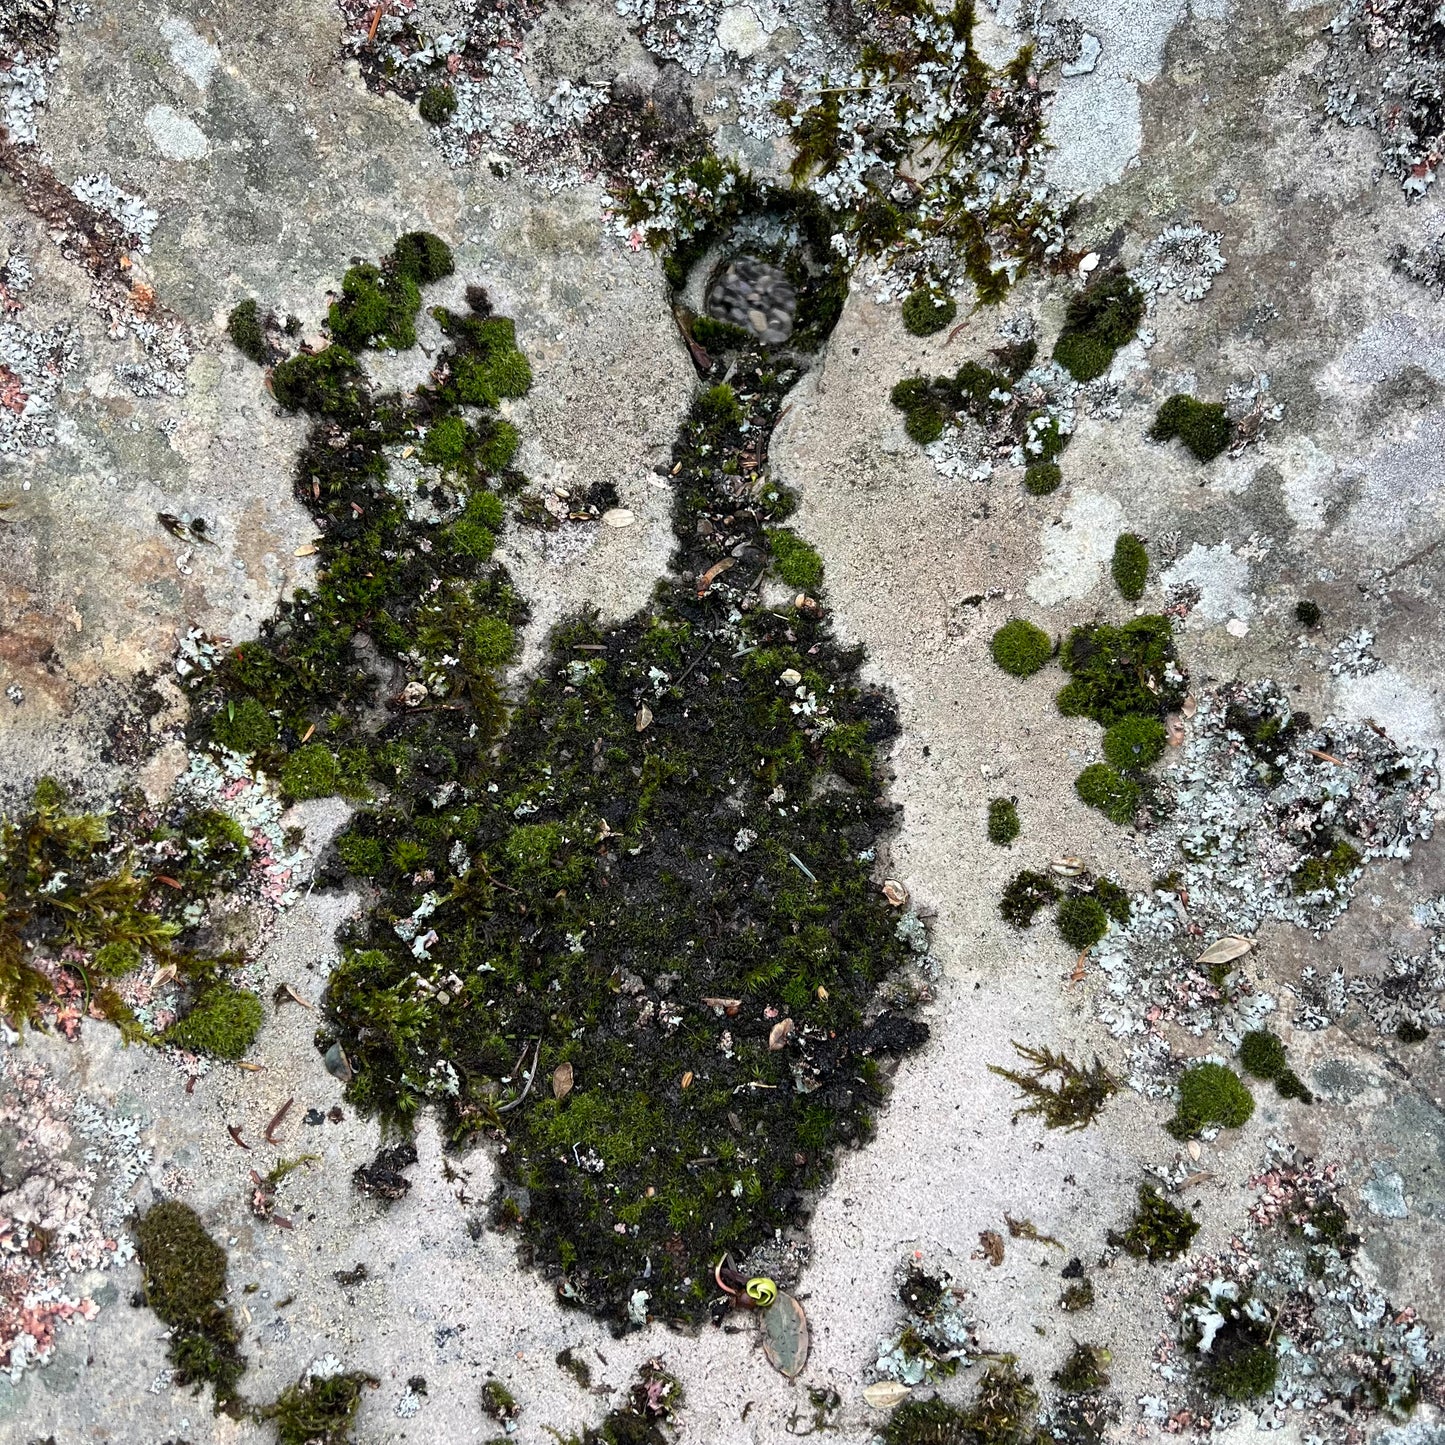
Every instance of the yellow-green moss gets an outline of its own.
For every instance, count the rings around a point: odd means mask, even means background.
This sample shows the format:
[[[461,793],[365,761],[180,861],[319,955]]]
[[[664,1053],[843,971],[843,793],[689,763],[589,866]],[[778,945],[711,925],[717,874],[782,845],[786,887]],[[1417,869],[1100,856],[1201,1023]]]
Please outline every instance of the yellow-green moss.
[[[163,1037],[166,1042],[186,1050],[229,1060],[239,1059],[246,1053],[264,1021],[264,1009],[255,992],[216,982],[202,992],[189,1011],[167,1029]]]
[[[1053,654],[1053,645],[1046,633],[1036,625],[1024,619],[1014,618],[996,630],[991,641],[991,655],[1000,668],[1016,677],[1027,677],[1041,669]]]
[[[789,529],[785,528],[769,529],[768,536],[779,577],[790,587],[803,592],[816,592],[823,581],[823,563],[815,549]]]
[[[1248,1088],[1233,1071],[1220,1063],[1202,1062],[1185,1069],[1178,1081],[1178,1100],[1175,1117],[1166,1126],[1177,1139],[1195,1138],[1203,1129],[1210,1127],[1240,1128],[1253,1115],[1255,1102]]]

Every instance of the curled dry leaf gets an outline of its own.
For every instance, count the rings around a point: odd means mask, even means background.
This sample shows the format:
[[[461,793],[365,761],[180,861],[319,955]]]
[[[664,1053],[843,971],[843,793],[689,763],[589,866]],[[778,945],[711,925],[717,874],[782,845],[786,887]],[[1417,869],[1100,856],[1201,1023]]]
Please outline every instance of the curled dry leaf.
[[[771,1030],[769,1036],[769,1051],[780,1051],[786,1047],[788,1039],[794,1030],[794,1024],[791,1018],[784,1018],[776,1023]]]
[[[980,1249],[974,1252],[974,1257],[987,1259],[991,1267],[1000,1267],[1004,1260],[1005,1250],[1003,1238],[997,1231],[985,1230],[979,1234]]]
[[[1181,747],[1185,739],[1185,730],[1182,716],[1178,713],[1171,713],[1167,715],[1165,723],[1167,743],[1172,747]]]
[[[296,548],[293,555],[297,557],[303,557],[313,555],[317,552],[317,546],[313,543],[308,543]]]
[[[681,1088],[685,1090],[690,1087],[694,1080],[694,1076],[693,1072],[689,1070],[682,1075],[681,1082]]]
[[[909,898],[908,890],[898,880],[888,879],[882,886],[883,895],[889,904],[895,907],[900,907],[906,904]]]
[[[613,528],[624,528],[632,525],[635,519],[634,514],[630,509],[621,507],[610,509],[603,513],[602,518],[603,523]]]
[[[559,1101],[565,1098],[572,1090],[574,1086],[574,1069],[571,1062],[563,1062],[555,1068],[552,1077],[552,1088],[554,1099]]]
[[[1233,935],[1225,935],[1206,948],[1196,959],[1196,963],[1207,966],[1231,962],[1252,950],[1256,945],[1256,941],[1252,939]]]
[[[892,1410],[911,1395],[910,1387],[894,1380],[883,1380],[872,1383],[864,1389],[863,1396],[865,1403],[872,1408],[882,1411]]]
[[[714,564],[705,571],[699,579],[697,593],[699,597],[704,596],[718,576],[736,564],[736,557],[725,557]]]
[[[1185,718],[1192,718],[1195,714],[1197,710],[1197,701],[1193,695],[1189,694],[1184,698],[1181,709],[1182,713]]]
[[[635,728],[638,733],[642,732],[652,723],[654,715],[646,704],[642,704],[639,708],[636,717]]]
[[[704,1005],[720,1011],[730,1017],[735,1017],[740,1010],[742,1001],[735,998],[705,997],[701,1000]]]
[[[1085,870],[1084,862],[1080,857],[1072,855],[1064,855],[1052,859],[1050,865],[1050,871],[1061,877],[1076,877],[1082,875]]]

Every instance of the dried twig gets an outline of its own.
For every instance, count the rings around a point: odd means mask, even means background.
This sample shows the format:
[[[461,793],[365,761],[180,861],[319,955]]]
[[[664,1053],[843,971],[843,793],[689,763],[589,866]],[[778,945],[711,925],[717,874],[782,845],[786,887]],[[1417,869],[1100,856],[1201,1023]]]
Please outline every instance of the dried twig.
[[[265,1140],[272,1145],[277,1145],[281,1142],[274,1137],[274,1132],[282,1122],[293,1104],[294,1096],[288,1098],[272,1118],[265,1131]]]

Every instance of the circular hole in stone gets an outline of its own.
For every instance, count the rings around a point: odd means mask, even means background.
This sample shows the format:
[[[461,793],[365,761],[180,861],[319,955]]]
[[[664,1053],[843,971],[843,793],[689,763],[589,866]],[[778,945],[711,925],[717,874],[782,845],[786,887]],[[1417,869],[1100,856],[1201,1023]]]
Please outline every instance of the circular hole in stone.
[[[707,291],[706,310],[713,318],[747,329],[766,345],[786,342],[792,334],[798,294],[786,273],[778,267],[752,255],[742,254],[733,258],[715,276]]]

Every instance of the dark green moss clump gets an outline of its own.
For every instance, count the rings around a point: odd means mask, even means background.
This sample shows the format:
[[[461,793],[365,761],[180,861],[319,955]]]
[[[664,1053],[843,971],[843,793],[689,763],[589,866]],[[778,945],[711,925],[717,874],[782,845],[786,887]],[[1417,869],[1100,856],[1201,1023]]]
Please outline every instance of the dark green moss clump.
[[[823,579],[823,563],[815,549],[788,528],[776,528],[769,531],[768,536],[779,577],[790,587],[805,593],[818,591]]]
[[[914,335],[922,337],[936,333],[951,322],[956,314],[956,304],[950,296],[938,296],[926,288],[921,288],[911,293],[902,303],[901,314],[905,328]]]
[[[1049,875],[1030,870],[1023,870],[1014,876],[1006,886],[1000,901],[1000,915],[1014,927],[1022,929],[1030,926],[1036,913],[1042,908],[1056,901],[1059,895],[1057,886]]]
[[[1110,1352],[1102,1347],[1084,1343],[1077,1343],[1060,1369],[1052,1374],[1053,1381],[1064,1391],[1075,1394],[1096,1393],[1108,1387],[1110,1380],[1106,1367],[1110,1362]]]
[[[1296,620],[1302,625],[1309,628],[1317,627],[1322,619],[1323,613],[1318,604],[1309,599],[1301,599],[1296,603],[1295,612]]]
[[[335,757],[323,743],[313,743],[301,747],[288,756],[282,768],[279,781],[284,795],[291,801],[330,796],[339,790],[340,782],[339,771]]]
[[[884,1445],[1032,1445],[1038,1437],[1038,1397],[1030,1376],[1020,1373],[1013,1358],[1007,1356],[985,1372],[974,1401],[966,1409],[952,1405],[939,1398],[905,1400],[893,1413],[883,1433]]]
[[[1269,1309],[1266,1305],[1261,1320],[1254,1317],[1262,1311],[1249,1308],[1253,1302],[1246,1293],[1234,1299],[1221,1295],[1211,1299],[1201,1291],[1192,1296],[1190,1303],[1207,1306],[1223,1319],[1213,1330],[1207,1346],[1196,1325],[1186,1331],[1184,1341],[1203,1385],[1212,1395],[1236,1403],[1260,1398],[1272,1392],[1277,1377],[1278,1361]]]
[[[1048,1128],[1083,1129],[1100,1113],[1107,1099],[1118,1091],[1118,1082],[1097,1059],[1088,1069],[1075,1064],[1062,1053],[1055,1053],[1046,1047],[1035,1048],[1015,1043],[1013,1048],[1030,1067],[1026,1072],[990,1065],[990,1071],[1013,1082],[1023,1093],[1028,1101],[1018,1113],[1040,1116]],[[1052,1086],[1045,1081],[1055,1074],[1059,1082]]]
[[[1325,891],[1338,895],[1346,887],[1352,874],[1359,868],[1363,860],[1359,851],[1343,839],[1337,839],[1327,853],[1307,858],[1291,876],[1291,887],[1295,893],[1301,895]]]
[[[1061,649],[1060,660],[1071,681],[1057,695],[1058,709],[1067,716],[1087,716],[1107,728],[1128,716],[1160,717],[1178,708],[1184,697],[1183,678],[1176,669],[1172,625],[1166,616],[1148,615],[1132,619],[1119,628],[1099,623],[1073,628]]]
[[[1178,1139],[1194,1138],[1207,1127],[1239,1128],[1252,1116],[1255,1106],[1253,1097],[1247,1087],[1232,1070],[1221,1064],[1203,1062],[1189,1067],[1181,1075],[1178,1082],[1179,1097],[1175,1116],[1167,1125],[1170,1132]]]
[[[1053,461],[1042,461],[1033,463],[1027,467],[1024,480],[1026,489],[1032,494],[1040,496],[1049,495],[1056,491],[1062,483],[1062,471],[1058,463]]]
[[[444,240],[433,233],[424,231],[414,231],[402,234],[393,246],[390,261],[391,269],[397,274],[421,286],[429,285],[453,273],[455,268],[452,252]]]
[[[214,1386],[216,1408],[237,1415],[240,1405],[237,1388],[246,1364],[237,1350],[240,1334],[229,1311],[219,1303],[226,1290],[227,1262],[226,1251],[212,1240],[194,1211],[177,1201],[162,1201],[152,1206],[136,1225],[137,1248],[141,1264],[144,1301],[172,1331],[168,1349],[179,1383]]]
[[[1127,826],[1133,822],[1141,804],[1142,794],[1139,784],[1107,763],[1095,763],[1085,767],[1076,779],[1075,790],[1081,801],[1103,813],[1110,821],[1120,826]]]
[[[1103,741],[1104,756],[1110,765],[1121,771],[1142,771],[1152,766],[1163,754],[1168,739],[1164,726],[1157,718],[1128,715],[1106,730]]]
[[[264,1020],[263,1006],[255,993],[216,982],[205,989],[188,1012],[166,1030],[164,1041],[186,1050],[229,1060],[242,1058],[255,1038]]]
[[[1063,330],[1054,348],[1053,357],[1079,382],[1088,382],[1102,375],[1108,368],[1117,349],[1133,338],[1143,317],[1145,306],[1143,294],[1124,270],[1115,267],[1101,272],[1070,300]]]
[[[1241,1041],[1238,1057],[1245,1071],[1253,1077],[1273,1083],[1281,1096],[1305,1103],[1312,1103],[1313,1096],[1305,1084],[1288,1065],[1285,1046],[1278,1036],[1265,1028],[1246,1033]]]
[[[1109,919],[1102,905],[1095,899],[1085,895],[1071,894],[1060,903],[1056,917],[1057,927],[1062,938],[1074,951],[1082,951],[1091,947],[1101,939],[1108,930]]]
[[[274,1403],[259,1412],[262,1418],[275,1419],[280,1445],[344,1445],[351,1439],[350,1428],[359,1407],[363,1388],[379,1384],[374,1378],[359,1373],[339,1373],[334,1375],[308,1376],[286,1388]]]
[[[996,664],[1010,674],[1019,677],[1030,676],[1044,666],[1053,653],[1053,645],[1046,633],[1036,625],[1024,619],[1014,618],[994,632],[991,644],[991,653]]]
[[[229,314],[227,322],[227,333],[233,343],[241,353],[258,365],[267,365],[271,358],[271,350],[266,338],[259,311],[258,303],[252,298],[246,298],[236,305]]]
[[[1084,1276],[1071,1281],[1064,1287],[1059,1302],[1060,1306],[1065,1312],[1072,1313],[1091,1308],[1095,1302],[1096,1294],[1093,1282]]]
[[[1122,1233],[1110,1231],[1109,1242],[1132,1256],[1152,1262],[1176,1259],[1187,1251],[1200,1227],[1188,1210],[1170,1203],[1153,1185],[1141,1184],[1138,1188],[1138,1204],[1134,1218]]]
[[[1199,461],[1208,462],[1226,450],[1233,439],[1233,429],[1222,404],[1201,402],[1192,396],[1177,394],[1168,398],[1160,408],[1149,434],[1151,439],[1163,442],[1179,438]]]
[[[229,702],[212,717],[210,731],[212,738],[223,746],[238,753],[249,755],[268,748],[275,743],[277,735],[276,725],[264,706],[254,698],[243,697]]]
[[[988,808],[988,819],[987,830],[989,841],[999,846],[1006,846],[1019,836],[1021,827],[1016,805],[1012,799],[998,798],[990,801]]]
[[[341,298],[330,307],[328,325],[335,342],[353,351],[373,345],[402,350],[415,345],[415,317],[420,305],[420,289],[413,279],[395,271],[385,272],[370,263],[348,268],[343,279]]]
[[[423,90],[418,103],[418,111],[422,119],[431,125],[440,126],[450,120],[458,108],[458,101],[454,87],[448,84],[431,84]]]
[[[303,411],[347,422],[360,421],[363,407],[361,371],[353,354],[343,345],[333,344],[316,353],[303,352],[277,365],[272,373],[271,382],[273,395],[279,404],[288,411]]]
[[[1148,556],[1142,541],[1134,533],[1123,533],[1117,538],[1113,552],[1111,566],[1113,579],[1120,593],[1127,601],[1138,601],[1143,595],[1149,567]]]

